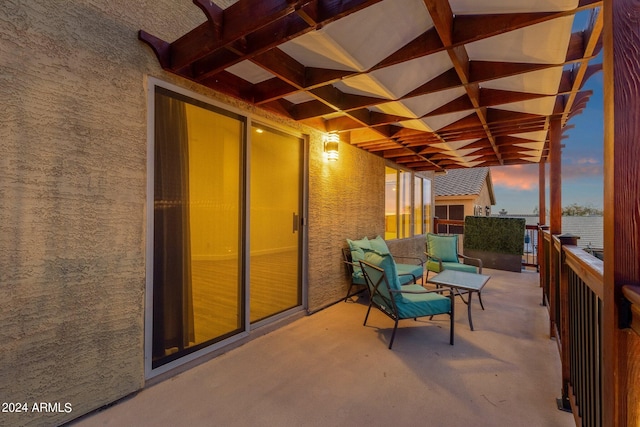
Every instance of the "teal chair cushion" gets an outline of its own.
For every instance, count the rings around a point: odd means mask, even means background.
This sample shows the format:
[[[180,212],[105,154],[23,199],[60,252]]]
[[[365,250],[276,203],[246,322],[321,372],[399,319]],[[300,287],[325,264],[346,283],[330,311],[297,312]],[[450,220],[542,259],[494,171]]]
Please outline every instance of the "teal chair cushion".
[[[389,248],[388,247],[385,241],[381,236],[377,236],[376,238],[369,241],[371,245],[371,248],[381,254],[390,254]]]
[[[364,260],[383,269],[385,273],[391,289],[396,290],[400,290],[401,286],[396,267],[396,264],[392,256],[388,254],[381,254],[374,250],[370,251],[366,251]]]
[[[357,273],[355,270],[352,276],[352,283],[356,285],[366,285],[366,280],[362,271],[360,267],[358,266],[359,271]],[[357,268],[354,265],[354,269]]]
[[[399,276],[399,279],[402,285],[407,284],[414,281],[411,275],[415,276],[417,280],[421,279],[423,275],[423,268],[421,265],[407,264],[396,263],[396,269]]]
[[[370,250],[373,249],[371,245],[370,241],[365,235],[365,237],[359,240],[355,240],[347,239],[347,241],[351,249],[353,250],[357,248]]]
[[[366,236],[364,238],[359,240],[346,239],[350,249],[353,264],[353,275],[352,279],[353,283],[358,284],[366,284],[363,274],[360,267],[359,261],[364,259],[364,251],[372,249],[370,242]]]
[[[428,233],[426,238],[427,242],[428,253],[432,256],[439,258],[444,262],[459,262],[457,254],[458,240],[458,235],[439,235]]]
[[[395,298],[399,318],[405,319],[438,314],[450,311],[451,300],[449,298],[437,293],[430,293],[408,294],[402,294],[402,298]],[[420,292],[425,290],[421,285],[407,285],[402,287],[403,290],[407,290]]]
[[[456,262],[442,262],[443,269],[448,269],[452,270],[468,272],[473,273],[477,273],[477,267],[473,265]],[[427,261],[427,270],[432,271],[438,273],[440,272],[439,263],[435,261]]]

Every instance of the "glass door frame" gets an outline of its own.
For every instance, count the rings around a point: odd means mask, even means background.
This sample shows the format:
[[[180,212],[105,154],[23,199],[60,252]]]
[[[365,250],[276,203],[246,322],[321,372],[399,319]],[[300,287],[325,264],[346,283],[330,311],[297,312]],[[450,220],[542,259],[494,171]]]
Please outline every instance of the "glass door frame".
[[[287,317],[296,312],[308,309],[307,262],[308,232],[307,234],[308,202],[308,136],[277,124],[260,119],[254,119],[249,116],[247,123],[246,154],[245,156],[246,164],[244,168],[245,196],[245,223],[244,246],[246,253],[245,261],[249,259],[250,242],[250,211],[251,207],[250,192],[251,152],[252,134],[251,129],[255,126],[267,128],[293,136],[302,140],[302,157],[300,167],[300,190],[299,255],[300,268],[299,278],[301,289],[301,305],[282,312],[261,320],[251,323],[250,318],[250,266],[248,262],[244,262],[245,292],[245,323],[249,331],[255,330]]]
[[[145,212],[146,219],[145,240],[145,278],[146,282],[144,300],[144,344],[143,349],[145,380],[149,380],[204,357],[234,344],[248,341],[253,338],[251,332],[308,309],[308,211],[309,137],[301,132],[263,118],[255,119],[251,113],[217,101],[206,96],[161,80],[151,76],[146,76],[144,84],[147,100],[147,178]],[[154,204],[154,196],[155,96],[155,87],[160,87],[187,97],[233,113],[245,119],[245,133],[241,142],[241,183],[240,195],[243,199],[240,236],[242,248],[241,277],[241,284],[244,288],[244,304],[245,328],[241,332],[153,369],[152,365],[153,317],[153,300]],[[251,160],[250,156],[251,142],[251,128],[255,123],[301,139],[302,143],[300,206],[300,246],[299,251],[301,296],[303,304],[257,322],[250,324],[249,288],[250,274],[249,256],[250,240],[250,215],[249,184]]]

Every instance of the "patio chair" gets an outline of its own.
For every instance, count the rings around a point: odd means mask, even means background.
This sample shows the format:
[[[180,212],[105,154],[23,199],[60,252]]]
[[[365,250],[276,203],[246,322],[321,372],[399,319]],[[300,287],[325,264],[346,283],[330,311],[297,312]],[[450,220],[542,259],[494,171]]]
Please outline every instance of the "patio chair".
[[[353,240],[347,239],[349,248],[342,248],[343,257],[343,261],[351,278],[351,282],[344,301],[346,301],[352,296],[364,290],[364,288],[351,295],[352,288],[361,286],[364,287],[366,283],[359,264],[360,260],[364,259],[364,255],[366,251],[376,251],[380,253],[391,255],[385,241],[379,236],[374,239],[369,239],[365,237],[359,240]],[[424,266],[424,261],[417,257],[410,257],[398,256],[393,259],[411,260],[413,264],[397,263],[396,265],[401,284],[417,283],[418,279],[423,283]]]
[[[375,253],[368,253],[365,260],[360,261],[361,268],[366,281],[370,299],[369,306],[364,321],[365,327],[372,307],[376,307],[395,322],[388,349],[392,348],[399,320],[429,316],[431,320],[434,315],[446,314],[450,315],[450,344],[454,345],[454,310],[455,304],[454,300],[455,294],[451,288],[441,288],[433,290],[428,290],[418,284],[401,285],[398,278],[393,259],[388,255],[381,255]],[[450,296],[443,296],[447,291]]]
[[[428,281],[429,272],[433,272],[438,273],[446,269],[482,274],[482,270],[483,264],[481,259],[466,256],[462,254],[458,253],[458,235],[443,235],[428,233],[426,237],[426,253],[427,258],[426,267],[426,275]],[[464,299],[463,294],[467,294],[468,292],[457,290],[456,292],[461,298],[466,305],[468,301]],[[480,291],[478,295],[481,307],[484,311],[484,309]],[[461,259],[465,262],[460,262]]]

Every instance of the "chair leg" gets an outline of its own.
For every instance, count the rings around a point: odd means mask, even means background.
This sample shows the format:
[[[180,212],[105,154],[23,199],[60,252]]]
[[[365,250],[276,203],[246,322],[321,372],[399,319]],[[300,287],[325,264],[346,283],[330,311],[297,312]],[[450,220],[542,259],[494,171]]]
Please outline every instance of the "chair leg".
[[[485,310],[482,300],[481,295],[481,291],[479,291],[478,294],[479,301],[481,306],[482,310]]]
[[[454,345],[454,327],[455,323],[454,320],[454,316],[452,313],[450,316],[450,345]]]
[[[366,326],[366,323],[372,306],[370,302],[364,321],[363,326]]]
[[[450,345],[454,345],[454,336],[455,314],[455,295],[452,293],[450,296],[451,302],[450,323]]]
[[[349,299],[351,290],[354,285],[355,284],[351,283],[348,290],[346,295],[344,301],[345,302]]]
[[[387,348],[392,349],[393,342],[395,337],[395,334],[397,329],[398,323],[398,318],[397,320],[396,318],[394,327],[390,341],[389,347]]]

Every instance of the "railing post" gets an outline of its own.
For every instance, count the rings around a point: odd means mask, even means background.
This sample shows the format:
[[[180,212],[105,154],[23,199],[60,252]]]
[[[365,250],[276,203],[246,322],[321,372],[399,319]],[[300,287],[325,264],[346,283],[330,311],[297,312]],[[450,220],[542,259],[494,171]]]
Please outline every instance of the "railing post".
[[[540,280],[540,286],[543,292],[541,305],[546,306],[545,296],[546,270],[547,272],[546,257],[545,244],[544,231],[548,229],[548,227],[539,223],[538,226],[538,244],[537,249],[538,265],[538,269]]]
[[[550,281],[550,260],[551,254],[552,238],[547,228],[541,230],[541,240],[543,248],[541,262],[541,268],[540,272],[542,291],[542,305],[549,307]]]
[[[548,268],[549,268],[549,279],[548,298],[550,321],[550,331],[549,333],[551,338],[557,337],[558,333],[558,317],[559,307],[558,300],[560,272],[561,245],[556,235],[551,235],[549,250],[550,252]]]
[[[557,405],[560,410],[571,412],[571,406],[569,398],[569,387],[571,380],[570,371],[571,367],[570,352],[569,311],[569,269],[566,262],[563,246],[568,245],[577,246],[578,236],[567,233],[557,236],[560,245],[559,258],[559,280],[558,293],[556,301],[557,307],[557,342],[560,350],[562,383],[561,398],[557,398]]]

